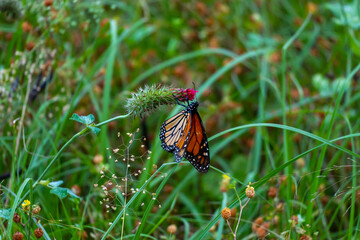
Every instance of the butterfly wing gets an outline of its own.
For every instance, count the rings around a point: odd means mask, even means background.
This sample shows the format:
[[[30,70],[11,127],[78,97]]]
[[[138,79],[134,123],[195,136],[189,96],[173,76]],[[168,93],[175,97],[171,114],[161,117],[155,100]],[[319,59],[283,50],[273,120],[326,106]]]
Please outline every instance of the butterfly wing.
[[[210,160],[209,148],[205,130],[200,116],[196,110],[192,114],[191,122],[191,126],[189,135],[187,143],[185,144],[186,150],[184,156],[199,172],[204,173],[208,172]]]
[[[161,127],[160,131],[160,135],[161,145],[163,149],[167,151],[175,154],[175,159],[177,162],[181,161],[183,155],[185,151],[185,147],[188,141],[190,131],[191,121],[192,116],[187,108],[164,122]]]

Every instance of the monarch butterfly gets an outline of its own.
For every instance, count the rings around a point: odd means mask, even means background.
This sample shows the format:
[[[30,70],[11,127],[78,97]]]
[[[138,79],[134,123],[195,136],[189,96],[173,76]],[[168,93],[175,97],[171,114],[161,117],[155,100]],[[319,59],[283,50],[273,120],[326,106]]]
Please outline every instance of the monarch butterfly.
[[[199,103],[196,101],[184,107],[186,108],[163,123],[160,130],[160,139],[162,148],[167,151],[175,154],[175,161],[180,162],[184,156],[199,172],[204,173],[208,172],[210,160],[209,148],[205,130],[199,114],[197,110]]]

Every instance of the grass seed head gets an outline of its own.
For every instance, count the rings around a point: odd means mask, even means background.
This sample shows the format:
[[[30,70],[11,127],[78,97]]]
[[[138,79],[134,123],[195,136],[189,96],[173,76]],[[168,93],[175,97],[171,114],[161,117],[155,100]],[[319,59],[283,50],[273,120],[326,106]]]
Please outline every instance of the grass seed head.
[[[168,226],[167,231],[169,234],[175,234],[177,231],[177,226],[174,224],[172,224]]]
[[[53,5],[53,0],[44,0],[44,5],[45,7],[49,7]]]
[[[270,229],[270,222],[265,222],[261,225],[266,229]]]
[[[298,158],[300,159],[296,160],[296,166],[300,169],[302,169],[306,164],[306,162],[304,158]]]
[[[19,223],[21,220],[21,218],[19,214],[17,213],[15,213],[13,217],[13,221],[16,223]]]
[[[139,116],[141,117],[146,114],[153,112],[161,106],[166,105],[173,105],[177,103],[177,101],[184,102],[188,100],[191,101],[195,99],[195,95],[197,91],[190,89],[172,88],[174,87],[164,86],[160,84],[155,84],[151,86],[146,86],[143,88],[139,88],[137,92],[132,93],[131,98],[128,98],[125,106],[127,110],[127,112],[133,116]]]
[[[25,44],[27,45],[25,46],[26,50],[30,51],[35,47],[35,43],[31,41]]]
[[[30,23],[26,21],[25,20],[22,24],[22,28],[23,32],[30,33],[32,29],[32,25]]]
[[[255,192],[254,187],[251,186],[251,184],[250,182],[245,191],[246,195],[249,199],[253,198],[255,196]]]
[[[43,230],[41,228],[37,228],[36,230],[35,228],[34,234],[37,239],[40,239],[43,235]]]
[[[326,195],[325,195],[321,197],[321,202],[324,207],[328,202],[329,200],[329,197]]]
[[[258,238],[260,239],[264,239],[265,238],[267,234],[267,230],[265,228],[261,227],[260,227],[256,229],[256,233]]]
[[[294,215],[290,218],[290,222],[292,226],[292,227],[296,227],[296,226],[298,223],[298,217],[295,215]]]
[[[255,232],[256,232],[256,231],[263,223],[264,222],[263,217],[260,217],[256,218],[252,225],[252,231]]]
[[[312,238],[310,236],[306,235],[302,235],[300,238],[300,240],[312,240]]]
[[[315,3],[311,2],[308,2],[307,5],[307,9],[308,13],[315,14],[317,12],[318,8],[318,7]]]
[[[277,212],[283,212],[284,210],[284,204],[285,203],[281,202],[277,204],[276,209]]]
[[[224,220],[228,220],[231,216],[231,210],[228,208],[226,207],[221,211],[221,215]]]
[[[115,186],[115,184],[111,181],[110,180],[106,182],[104,186],[107,190],[112,190]]]
[[[275,225],[275,226],[279,224],[279,216],[278,215],[274,216],[274,218],[272,220],[273,225]]]
[[[16,232],[15,234],[14,232],[12,239],[15,240],[23,240],[24,237],[22,233],[20,232]]]
[[[97,154],[97,156],[96,154],[93,160],[93,163],[96,165],[98,165],[102,163],[104,159],[102,155],[101,154]]]
[[[37,205],[34,205],[32,210],[32,214],[35,215],[39,214],[40,210],[41,212],[41,207]]]
[[[80,189],[79,185],[76,184],[71,187],[71,191],[77,195],[78,196],[80,196],[81,192],[81,187]]]
[[[276,187],[271,187],[269,188],[267,193],[269,198],[275,198],[277,196],[278,190]]]
[[[237,209],[235,207],[231,209],[231,217],[236,217],[237,211]]]
[[[229,189],[230,181],[230,177],[225,174],[223,174],[222,177],[222,181],[220,187],[220,191],[223,192],[227,192]]]

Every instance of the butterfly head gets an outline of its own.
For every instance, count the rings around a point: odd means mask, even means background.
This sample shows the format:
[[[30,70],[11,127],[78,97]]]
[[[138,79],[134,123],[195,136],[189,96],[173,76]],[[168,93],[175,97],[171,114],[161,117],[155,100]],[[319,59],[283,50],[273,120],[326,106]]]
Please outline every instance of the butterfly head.
[[[189,104],[188,108],[192,111],[196,111],[199,105],[200,104],[196,101],[192,102],[191,104]]]

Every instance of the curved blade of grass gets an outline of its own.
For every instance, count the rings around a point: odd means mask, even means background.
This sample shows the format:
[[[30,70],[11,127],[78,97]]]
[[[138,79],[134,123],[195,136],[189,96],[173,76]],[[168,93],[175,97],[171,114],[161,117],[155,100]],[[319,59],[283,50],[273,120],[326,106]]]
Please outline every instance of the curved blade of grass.
[[[124,212],[124,208],[128,208],[145,188],[157,174],[159,172],[166,166],[171,165],[178,165],[179,163],[174,162],[172,163],[166,163],[161,165],[158,169],[158,170],[153,173],[148,179],[139,189],[139,191],[137,191],[120,212],[114,220],[111,225],[107,230],[104,235],[103,234],[102,240],[106,239],[107,237],[110,233],[117,223],[121,218]]]
[[[237,57],[238,55],[228,50],[224,49],[218,49],[214,48],[216,49],[204,49],[192,52],[172,58],[172,59],[165,61],[151,68],[143,73],[135,79],[128,85],[126,89],[131,89],[138,84],[150,76],[159,71],[165,68],[175,64],[179,62],[185,61],[190,59],[208,55],[217,54],[223,55],[229,57]]]
[[[29,180],[30,200],[30,204],[31,202],[30,206],[29,217],[29,221],[30,225],[28,229],[28,236],[30,236],[30,232],[32,227],[32,220],[31,222],[32,216],[32,211],[33,201],[34,203],[33,198],[33,188],[32,183],[33,185],[33,180],[31,179]]]
[[[51,240],[51,239],[47,232],[39,220],[38,222],[36,218],[32,218],[36,225],[43,230],[43,237],[47,240]]]
[[[200,96],[202,94],[204,90],[211,86],[218,78],[234,67],[238,64],[246,60],[247,59],[261,55],[267,53],[271,51],[271,48],[264,48],[252,51],[251,51],[241,55],[235,58],[230,62],[226,65],[221,68],[216,72],[203,84],[201,86],[198,91],[199,91]]]
[[[288,166],[293,163],[298,159],[317,149],[321,148],[323,146],[328,143],[323,143],[302,153],[293,158],[286,163],[285,163],[273,170],[268,174],[253,184],[255,188],[255,189],[261,186],[267,182],[271,178],[283,170]],[[210,229],[220,218],[220,213],[218,213],[216,217],[215,217],[208,223],[204,229],[200,230],[196,233],[193,235],[200,235],[199,239],[203,239],[203,237],[207,234]],[[360,137],[360,133],[356,134],[352,134],[340,137],[329,141],[330,142],[336,142],[336,141],[348,138],[356,137]],[[238,199],[234,199],[228,206],[230,208],[234,207],[238,202]],[[242,199],[245,197],[245,193],[244,193],[246,187],[245,186],[241,188],[239,192],[243,192],[243,193],[240,198]],[[228,176],[235,180],[238,180],[232,176]]]
[[[245,129],[241,131],[236,131],[236,132],[229,136],[228,136],[219,143],[212,147],[211,152],[214,155],[227,145],[229,143],[248,130],[246,129]],[[289,108],[286,109],[288,113],[290,111],[293,109],[297,109],[305,105],[310,104],[315,102],[313,101],[320,100],[329,97],[333,95],[325,95],[327,96],[315,97],[311,97],[305,98],[301,101],[288,107]],[[276,111],[265,115],[264,119],[257,119],[253,121],[254,123],[258,122],[264,122],[270,119],[272,119],[281,115],[281,111]],[[272,82],[267,81],[267,83],[268,83],[274,87],[277,93],[276,85],[275,87]],[[280,96],[280,94],[276,94],[276,96]],[[280,99],[280,97],[277,98]]]
[[[224,220],[225,219],[221,218],[219,224],[217,234],[216,240],[221,240],[224,224]],[[221,209],[224,209],[226,207],[228,199],[227,201],[227,194],[225,191],[223,194],[223,198],[221,206]]]
[[[109,47],[110,53],[107,59],[107,63],[105,76],[104,81],[104,86],[102,100],[102,105],[101,103],[102,108],[100,112],[98,112],[100,121],[105,121],[109,116],[110,101],[111,87],[111,82],[113,78],[113,75],[115,63],[115,59],[117,51],[117,25],[115,19],[110,22],[110,27],[111,43]],[[100,133],[100,145],[101,153],[104,154],[106,147],[110,145],[109,140],[107,135],[108,131],[107,125],[104,125],[103,129]],[[113,172],[114,168],[114,164],[111,160],[110,164],[110,168]],[[124,31],[122,34],[123,38],[119,39],[121,40],[126,37],[123,36],[129,31]],[[96,100],[96,98],[93,98],[93,101]]]
[[[155,202],[156,197],[158,196],[165,184],[169,178],[176,169],[176,168],[179,164],[178,162],[175,167],[172,168],[164,179],[161,183],[156,192],[156,194],[151,200],[147,207],[141,220],[141,223],[145,223]],[[134,239],[136,240],[140,238],[140,236],[145,224],[140,224],[136,232]]]
[[[227,175],[225,176],[231,177],[228,173],[226,173],[223,171],[217,168],[210,165],[210,168],[218,172],[222,175]],[[232,177],[233,178],[233,180],[242,185],[245,185],[245,183],[241,181],[236,178]]]
[[[114,20],[110,21],[110,26],[111,32],[110,30],[111,38],[111,44],[109,47],[110,52],[109,56],[107,60],[108,64],[107,65],[106,72],[104,80],[105,81],[104,86],[102,102],[102,112],[98,114],[100,114],[100,121],[104,121],[107,118],[109,109],[110,99],[111,79],[112,81],[114,67],[115,63],[115,58],[117,50],[117,27],[116,23]],[[125,34],[126,30],[123,34],[124,36]]]
[[[294,131],[322,142],[324,143],[311,149],[301,154],[279,167],[275,169],[263,178],[254,184],[255,187],[259,187],[266,182],[273,176],[281,171],[289,165],[294,162],[299,158],[320,147],[326,144],[332,146],[352,155],[355,154],[350,151],[338,146],[332,143],[332,142],[351,136],[351,137],[360,136],[360,134],[354,134],[346,136],[330,141],[321,138],[315,135],[296,128],[281,125],[279,124],[262,123],[258,124],[250,124],[233,128],[222,132],[215,135],[209,139],[209,141],[218,137],[228,132],[239,130],[244,128],[248,128],[258,126],[263,126],[274,127],[287,130]],[[237,200],[233,200],[235,201],[229,206],[233,207],[237,202]],[[220,215],[214,220],[210,221],[215,223],[218,219]],[[148,206],[147,212],[149,213],[151,208]],[[143,220],[147,220],[147,217],[143,216]],[[136,195],[130,200],[133,200]],[[163,164],[162,166],[158,169],[162,168]],[[208,228],[210,229],[212,225]],[[160,188],[159,186],[158,192]],[[222,171],[218,170],[220,172]]]
[[[188,211],[191,212],[196,220],[196,222],[200,224],[200,225],[203,224],[204,220],[197,209],[195,203],[197,202],[194,202],[190,199],[184,194],[183,193],[179,193],[179,198],[185,206],[186,207],[190,210]]]
[[[67,120],[77,104],[79,103],[82,98],[88,91],[92,91],[93,85],[97,82],[93,81],[89,81],[94,78],[93,77],[107,62],[108,57],[111,53],[111,47],[109,47],[102,55],[92,67],[90,68],[90,72],[86,75],[84,74],[88,71],[84,71],[83,81],[77,85],[71,101],[69,107],[59,122],[60,122],[56,129],[56,134],[57,134],[55,142],[57,142],[61,136]],[[124,31],[119,37],[115,45],[119,44],[129,35],[136,29],[146,23],[147,19],[141,19],[129,28]],[[92,55],[90,55],[84,68],[87,69]],[[91,53],[95,53],[95,44],[91,45],[92,50]]]
[[[183,218],[179,218],[183,221],[185,229],[184,234],[184,240],[188,240],[190,230],[190,226],[187,220]]]
[[[286,110],[287,102],[286,98],[287,94],[286,79],[286,72],[287,62],[286,57],[287,51],[290,46],[300,35],[304,30],[310,21],[312,15],[310,12],[300,27],[292,37],[286,42],[282,48],[282,61],[281,68],[282,72],[281,89],[281,101],[282,119],[282,123],[287,126],[287,114]],[[289,151],[290,139],[288,139],[288,134],[285,128],[283,134],[283,148],[284,156],[283,163],[287,162],[289,158]],[[289,218],[290,214],[289,209],[292,209],[290,200],[292,192],[291,186],[292,186],[291,181],[287,186],[286,203],[290,205],[286,210],[287,218]],[[284,171],[288,178],[290,180],[293,173],[292,165]]]
[[[151,239],[158,240],[158,239],[149,235],[145,234],[140,234],[141,237],[143,237]],[[129,234],[131,235],[127,235],[122,238],[124,239],[130,238],[134,239],[135,234]]]
[[[156,230],[161,223],[167,219],[174,207],[177,199],[175,197],[172,202],[170,207],[165,214],[162,214],[158,212],[157,211],[156,215],[160,215],[161,217],[161,219],[157,220],[152,220],[153,223],[155,223],[151,230],[146,234],[149,234],[149,236],[152,232]],[[165,208],[162,205],[161,209]]]
[[[229,132],[240,130],[245,128],[258,127],[264,126],[265,127],[272,127],[287,130],[301,134],[308,137],[319,141],[342,151],[351,155],[357,158],[360,157],[360,155],[353,152],[347,149],[333,143],[332,142],[318,136],[305,131],[297,128],[292,127],[279,124],[267,123],[256,123],[252,124],[249,124],[232,128],[219,133],[209,138],[209,141],[213,139],[217,138]]]
[[[9,237],[10,235],[11,237],[12,233],[13,217],[15,213],[17,206],[18,208],[19,203],[20,203],[24,202],[20,200],[22,193],[25,187],[31,179],[27,177],[21,185],[17,193],[11,210],[10,217],[9,221],[8,222],[7,233]]]
[[[118,46],[129,36],[137,29],[143,25],[146,21],[146,19],[142,19],[133,25],[128,29],[124,30],[122,34],[117,38],[116,36],[117,32],[117,28],[116,21],[112,21],[110,22],[111,30],[112,42],[108,49],[107,48],[106,57],[107,55],[106,61],[108,62],[108,66],[106,71],[105,80],[104,92],[103,99],[102,98],[103,103],[102,107],[103,107],[102,111],[100,115],[100,120],[103,121],[107,118],[108,113],[109,109],[110,100],[111,80],[113,76],[113,72],[114,68],[116,54]]]
[[[352,186],[351,193],[352,191],[351,198],[350,217],[349,230],[348,239],[350,240],[353,236],[353,231],[355,216],[355,204],[356,196],[357,188],[356,190],[357,180],[357,169],[356,162],[354,159],[352,166]],[[347,117],[345,117],[346,121],[347,124],[351,134],[353,133],[353,132],[350,121],[349,120]],[[353,138],[351,138],[352,151],[355,152],[355,146],[356,146]],[[357,231],[355,231],[355,235],[354,237],[356,240]]]
[[[59,151],[54,157],[41,174],[38,178],[33,185],[34,190],[38,185],[39,181],[42,180],[45,175],[51,167],[62,154],[67,147],[68,146],[78,137],[83,135],[89,131],[88,128],[86,128],[76,134],[69,140],[65,143]],[[99,127],[112,121],[128,117],[128,115],[121,115],[107,120],[103,122],[96,124],[95,127]],[[29,190],[27,193],[26,192],[20,202],[23,202],[27,196],[30,192]]]
[[[191,236],[190,240],[196,240],[204,238],[206,234],[209,234],[209,231],[208,231],[203,235],[201,234],[205,233],[200,231],[202,230],[200,230],[196,232]],[[219,220],[221,215],[221,213],[218,208],[214,213],[212,217],[212,220],[209,222],[211,222],[215,221],[215,225]],[[228,207],[230,207],[229,204]],[[216,218],[216,222],[215,220]],[[210,228],[209,229],[210,231]]]
[[[331,118],[329,123],[328,124],[326,120],[322,125],[322,128],[325,133],[326,131],[326,138],[330,138],[335,121],[336,115],[337,114],[346,89],[346,83],[345,85],[344,83],[342,88],[338,90],[337,95],[336,93],[335,105],[334,109],[331,115]],[[325,145],[321,150],[320,155],[317,159],[317,164],[313,166],[314,168],[315,169],[311,169],[314,173],[312,177],[312,180],[309,194],[311,195],[315,193],[317,191],[319,182],[318,174],[324,162],[327,145]],[[308,202],[309,206],[307,209],[305,219],[307,223],[311,224],[311,218],[313,209],[313,205]],[[360,64],[358,64],[354,69],[347,77],[345,82],[349,84],[352,78],[360,69]],[[358,158],[359,154],[351,154],[356,158]]]
[[[266,93],[266,84],[265,76],[267,76],[268,72],[268,65],[266,60],[264,56],[262,56],[261,63],[261,71],[259,75],[260,89],[260,91],[258,95],[258,118],[260,119],[264,119],[265,115]],[[253,176],[258,172],[262,146],[263,144],[262,136],[264,135],[262,131],[265,131],[259,128],[256,130],[255,137],[255,144],[253,148],[251,149],[251,153],[250,158],[253,159],[252,164],[249,164],[248,167],[247,172],[249,172],[248,176]],[[250,181],[252,179],[246,179]]]
[[[190,173],[186,175],[186,177],[182,179],[182,181],[175,187],[171,193],[162,204],[162,208],[159,209],[157,213],[158,216],[162,216],[165,211],[166,211],[168,207],[175,199],[178,194],[193,178],[196,173],[197,175],[197,172],[195,171],[190,171]],[[158,221],[157,220],[156,216],[153,221],[154,222]],[[150,232],[147,234],[151,234],[151,230]]]

